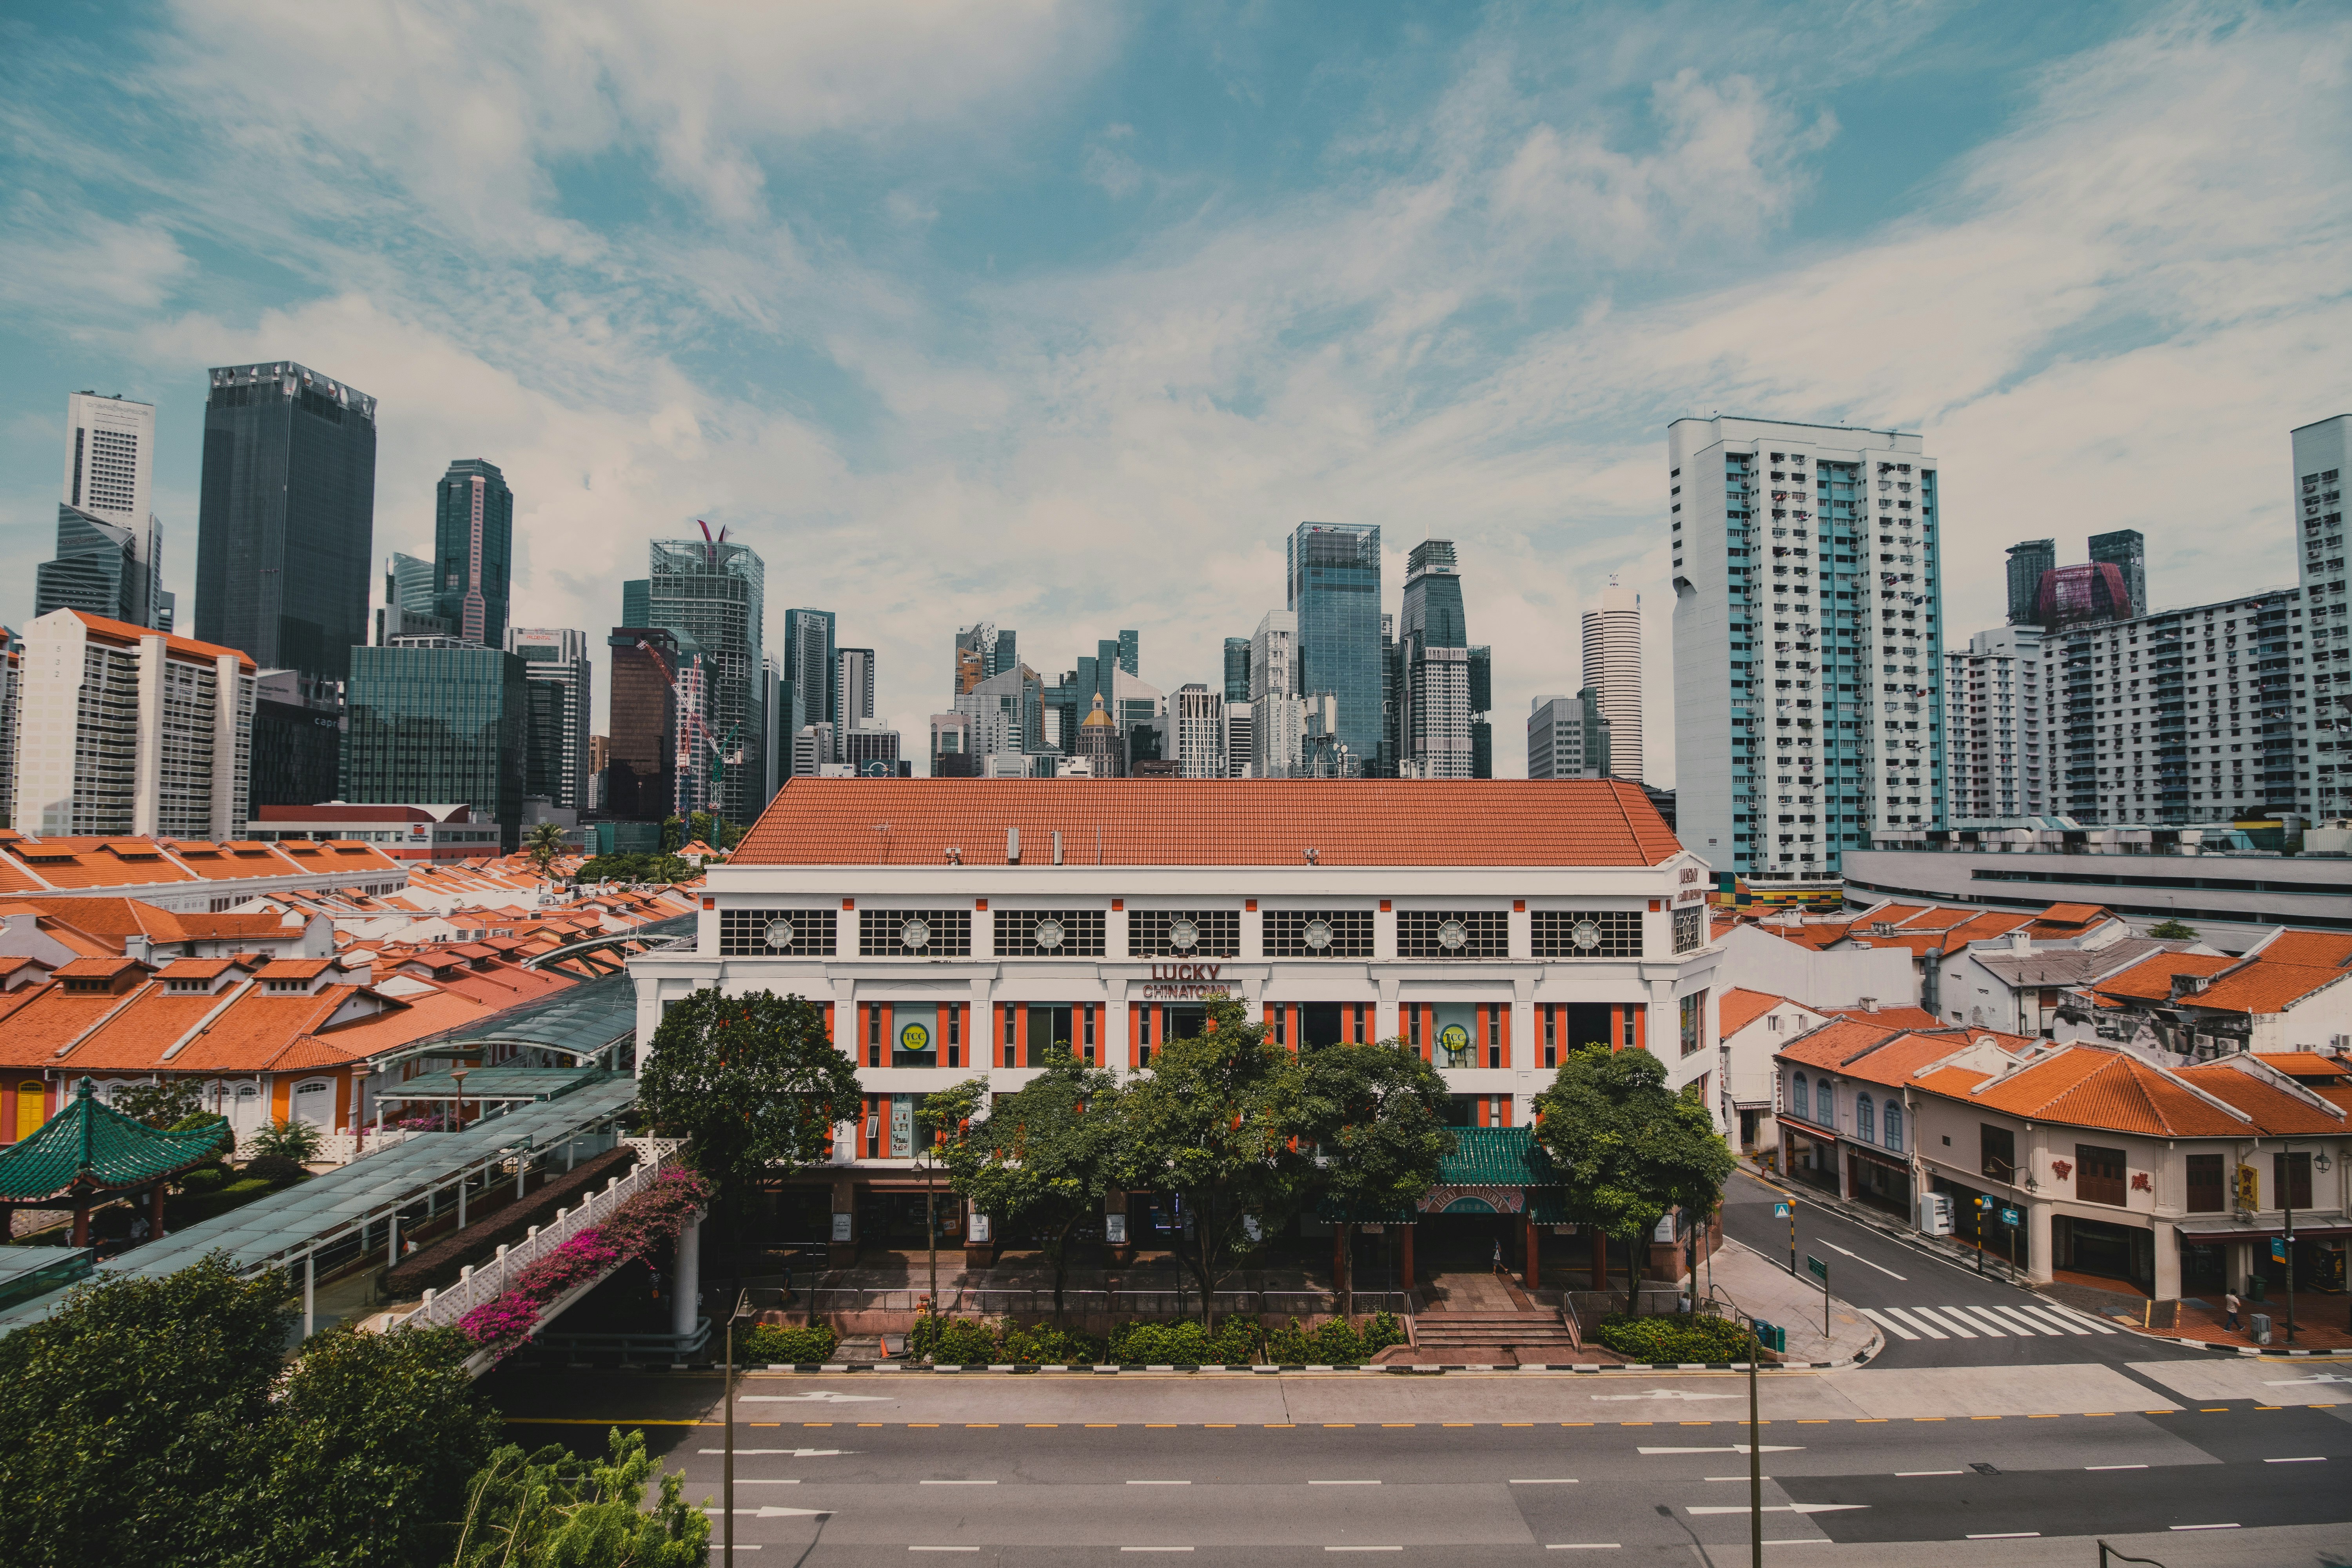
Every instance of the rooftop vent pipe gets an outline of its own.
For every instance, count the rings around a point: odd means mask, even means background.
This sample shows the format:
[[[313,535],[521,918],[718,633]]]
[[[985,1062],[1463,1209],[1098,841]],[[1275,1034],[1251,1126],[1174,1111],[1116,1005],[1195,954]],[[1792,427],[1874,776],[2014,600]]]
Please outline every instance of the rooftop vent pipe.
[[[1016,865],[1020,863],[1021,854],[1020,829],[1016,826],[1007,828],[1005,858],[1008,865]]]

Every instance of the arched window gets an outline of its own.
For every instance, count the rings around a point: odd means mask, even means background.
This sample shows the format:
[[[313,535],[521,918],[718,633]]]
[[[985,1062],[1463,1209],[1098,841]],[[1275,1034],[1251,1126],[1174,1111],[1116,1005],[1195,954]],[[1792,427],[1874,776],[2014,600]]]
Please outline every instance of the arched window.
[[[1884,1144],[1890,1151],[1901,1152],[1904,1147],[1903,1110],[1899,1101],[1890,1098],[1885,1104],[1884,1124]]]
[[[1819,1085],[1818,1124],[1834,1130],[1837,1125],[1835,1105],[1835,1086],[1832,1080],[1824,1079]]]
[[[1855,1134],[1858,1140],[1865,1143],[1874,1141],[1874,1101],[1867,1093],[1857,1096]]]
[[[1793,1075],[1791,1084],[1793,1113],[1799,1118],[1811,1120],[1811,1110],[1809,1087],[1806,1076],[1801,1072]]]

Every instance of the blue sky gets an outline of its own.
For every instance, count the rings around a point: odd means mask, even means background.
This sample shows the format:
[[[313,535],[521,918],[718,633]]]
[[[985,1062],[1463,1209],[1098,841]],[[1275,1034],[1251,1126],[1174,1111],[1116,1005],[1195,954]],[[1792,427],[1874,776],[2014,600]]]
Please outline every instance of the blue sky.
[[[953,626],[992,618],[1048,674],[1123,626],[1141,629],[1147,679],[1216,680],[1221,643],[1281,604],[1281,539],[1300,518],[1381,524],[1396,600],[1405,550],[1431,534],[1458,541],[1474,638],[1495,645],[1498,773],[1520,771],[1528,699],[1577,685],[1577,620],[1614,572],[1645,595],[1654,776],[1672,782],[1664,426],[1710,410],[1917,429],[1945,465],[1948,626],[1958,634],[1999,621],[2001,549],[2018,538],[2143,528],[2158,603],[2184,603],[2289,579],[2286,430],[2351,407],[2352,16],[2337,5],[1502,6],[972,4],[255,4],[49,6],[0,22],[0,620],[21,623],[52,540],[65,392],[86,386],[155,402],[168,580],[191,616],[204,369],[290,357],[382,399],[375,552],[429,552],[431,482],[455,456],[499,462],[518,493],[517,620],[601,629],[651,536],[725,522],[766,556],[772,637],[788,604],[836,609],[844,643],[878,647],[882,708],[919,748],[925,715],[945,705]]]

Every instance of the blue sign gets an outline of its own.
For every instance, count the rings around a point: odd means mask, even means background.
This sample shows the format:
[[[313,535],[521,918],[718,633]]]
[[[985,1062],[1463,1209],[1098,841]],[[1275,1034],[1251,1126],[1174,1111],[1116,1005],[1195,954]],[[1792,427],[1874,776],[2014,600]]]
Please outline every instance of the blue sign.
[[[2283,1262],[2286,1261],[2286,1243],[2283,1237],[2272,1237],[2270,1241],[2270,1256],[2273,1261]]]
[[[1783,1220],[1790,1218],[1792,1214],[1792,1205],[1787,1202],[1775,1202],[1773,1217],[1777,1220]]]
[[[2000,1220],[2003,1225],[2015,1227],[2020,1222],[2019,1211],[2013,1207],[2003,1207],[2000,1212]]]

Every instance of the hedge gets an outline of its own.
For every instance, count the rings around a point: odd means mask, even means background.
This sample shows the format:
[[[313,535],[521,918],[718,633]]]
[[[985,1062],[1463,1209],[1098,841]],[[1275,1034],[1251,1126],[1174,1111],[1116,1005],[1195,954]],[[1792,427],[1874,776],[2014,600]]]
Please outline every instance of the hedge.
[[[1751,1348],[1748,1331],[1735,1320],[1684,1313],[1639,1316],[1616,1313],[1603,1317],[1598,1337],[1606,1348],[1637,1361],[1653,1364],[1741,1361],[1748,1359]]]
[[[817,1364],[829,1361],[838,1342],[838,1335],[832,1327],[821,1324],[805,1327],[782,1327],[760,1323],[738,1337],[736,1348],[738,1362],[757,1364]]]

